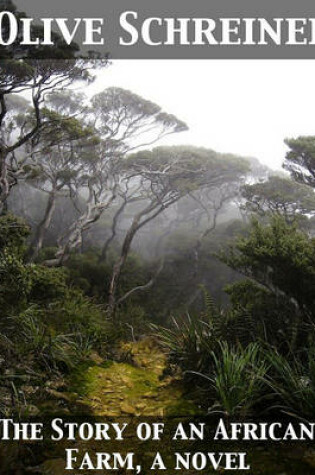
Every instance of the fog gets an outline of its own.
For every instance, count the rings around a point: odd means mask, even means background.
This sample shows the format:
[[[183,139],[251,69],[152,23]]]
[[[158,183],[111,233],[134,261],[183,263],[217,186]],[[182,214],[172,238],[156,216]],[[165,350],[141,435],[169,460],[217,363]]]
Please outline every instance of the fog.
[[[129,89],[161,105],[165,110],[176,115],[188,124],[190,130],[180,136],[167,138],[162,144],[189,144],[208,147],[221,152],[229,152],[247,156],[256,157],[263,163],[274,169],[280,169],[287,149],[283,142],[285,138],[314,134],[313,112],[315,105],[315,96],[313,92],[313,78],[315,74],[315,65],[314,61],[234,60],[178,60],[132,61],[122,60],[113,62],[111,66],[99,73],[97,81],[90,88],[90,94],[110,86],[117,86]]]
[[[292,88],[298,76],[294,68],[297,63],[285,62],[280,70],[276,62],[176,61],[116,61],[108,65],[93,69],[94,81],[89,84],[72,81],[69,87],[56,87],[44,94],[42,112],[45,125],[33,138],[18,149],[12,158],[15,164],[9,196],[6,202],[7,210],[25,218],[31,227],[28,256],[31,262],[40,262],[49,267],[70,266],[74,281],[91,295],[100,293],[114,305],[119,305],[136,292],[154,287],[166,302],[161,311],[164,319],[170,312],[202,303],[202,287],[207,288],[217,300],[226,303],[225,285],[239,279],[239,275],[218,259],[218,253],[247,229],[253,214],[264,219],[271,212],[290,214],[289,220],[298,212],[306,218],[308,231],[312,231],[312,192],[298,187],[283,168],[287,148],[282,141],[287,136],[293,138],[302,133],[312,133],[310,103],[306,103],[307,87],[312,69],[311,63],[298,63],[306,75],[304,88]],[[30,92],[22,90],[23,101],[13,96],[8,99],[9,111],[6,116],[8,144],[19,141],[19,134],[31,126],[32,108]],[[92,283],[85,277],[75,277],[86,265],[105,275]],[[172,281],[172,293],[164,283]]]

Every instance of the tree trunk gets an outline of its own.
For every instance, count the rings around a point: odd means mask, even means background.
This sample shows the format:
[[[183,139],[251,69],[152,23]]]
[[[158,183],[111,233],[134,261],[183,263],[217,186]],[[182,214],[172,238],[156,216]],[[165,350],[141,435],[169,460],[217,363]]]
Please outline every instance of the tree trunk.
[[[135,293],[142,291],[144,291],[152,287],[155,283],[158,277],[162,271],[164,267],[164,257],[155,273],[147,283],[142,285],[137,286],[133,288],[129,291],[117,301],[117,305],[121,304],[122,303]]]
[[[133,221],[125,237],[122,247],[120,258],[114,266],[109,289],[108,299],[108,307],[110,315],[114,315],[117,302],[116,301],[116,297],[117,289],[123,267],[127,259],[131,246],[133,240],[137,232],[144,226],[154,219],[166,209],[179,199],[178,197],[171,200],[166,204],[158,202],[151,203],[134,217]]]
[[[7,200],[9,196],[10,190],[10,186],[8,178],[7,161],[7,152],[4,148],[0,146],[0,215],[6,214],[7,210]]]
[[[120,278],[123,267],[127,259],[133,239],[137,232],[139,228],[139,224],[141,217],[141,213],[135,217],[131,226],[127,233],[124,241],[122,247],[120,258],[113,268],[109,290],[109,295],[108,306],[110,315],[113,315],[115,313],[117,288],[119,283]]]
[[[127,205],[127,201],[124,201],[115,214],[113,220],[111,230],[111,234],[104,244],[102,250],[99,260],[99,263],[105,262],[107,257],[107,253],[110,245],[114,239],[116,235],[117,230],[117,226],[120,215],[122,214]]]
[[[42,249],[45,236],[48,229],[50,225],[55,209],[56,203],[56,194],[54,189],[49,195],[44,216],[42,220],[39,224],[36,231],[35,236],[31,245],[31,256],[30,258],[32,262],[37,259],[40,251]]]

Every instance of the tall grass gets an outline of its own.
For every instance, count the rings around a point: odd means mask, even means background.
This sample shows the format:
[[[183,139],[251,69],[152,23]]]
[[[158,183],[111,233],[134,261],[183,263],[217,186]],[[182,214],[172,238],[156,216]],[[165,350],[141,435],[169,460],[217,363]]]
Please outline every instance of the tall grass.
[[[25,358],[30,361],[35,359],[37,364],[49,372],[68,369],[72,368],[76,362],[76,347],[73,335],[68,334],[56,333],[45,323],[44,313],[34,305],[29,307],[18,315],[10,318],[11,323],[14,334],[15,349],[21,358]]]
[[[219,412],[224,414],[229,417],[246,417],[252,414],[254,408],[261,400],[265,393],[266,384],[264,378],[268,369],[266,362],[263,360],[261,350],[258,344],[250,344],[245,348],[240,347],[236,348],[230,348],[226,342],[220,342],[218,352],[212,352],[212,357],[214,362],[214,366],[209,375],[200,373],[195,373],[203,378],[209,383],[209,404],[212,398],[212,405],[208,408],[209,412]]]
[[[180,366],[183,371],[202,371],[210,365],[212,360],[211,355],[212,351],[217,347],[219,338],[218,332],[216,327],[210,319],[202,318],[194,318],[187,314],[186,318],[180,319],[173,319],[173,326],[171,329],[154,326],[152,326],[161,343],[169,353],[170,361]]]
[[[170,361],[180,366],[183,371],[198,371],[202,372],[209,369],[212,361],[211,353],[218,347],[218,343],[222,337],[225,319],[225,314],[215,305],[211,296],[204,290],[204,304],[205,308],[200,317],[195,317],[188,314],[181,318],[173,318],[171,328],[163,328],[159,326],[151,325],[162,344],[168,350],[170,357]]]
[[[214,376],[210,379],[212,383],[217,399],[211,411],[218,409],[223,412],[228,416],[238,416],[245,417],[251,414],[256,404],[260,401],[263,396],[266,385],[264,379],[268,369],[266,362],[263,360],[260,347],[257,343],[250,344],[245,348],[239,347],[236,349],[230,348],[226,342],[220,343],[220,350],[217,354],[213,353],[214,363]]]
[[[266,381],[272,391],[274,403],[272,408],[279,410],[279,409],[286,413],[302,418],[314,418],[315,414],[315,349],[311,348],[307,354],[307,359],[304,363],[296,357],[289,361],[284,357],[275,351],[267,351],[266,358],[270,363],[270,374],[266,377]]]

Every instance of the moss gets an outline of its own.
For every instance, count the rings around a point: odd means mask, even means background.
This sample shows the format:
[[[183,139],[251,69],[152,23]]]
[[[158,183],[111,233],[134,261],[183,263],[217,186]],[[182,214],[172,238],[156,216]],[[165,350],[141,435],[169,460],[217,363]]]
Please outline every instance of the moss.
[[[148,341],[137,344],[124,345],[123,353],[128,350],[134,364],[113,362],[87,361],[78,368],[70,377],[70,393],[65,393],[66,399],[70,398],[71,417],[75,411],[82,416],[85,409],[91,416],[111,416],[115,419],[122,416],[128,420],[129,425],[123,450],[137,453],[143,469],[142,474],[149,474],[153,456],[158,450],[162,453],[168,467],[172,467],[173,454],[175,447],[174,443],[165,444],[165,439],[158,443],[151,440],[144,444],[134,437],[135,432],[133,424],[137,424],[137,419],[129,418],[134,415],[151,416],[171,415],[164,436],[169,440],[179,419],[173,416],[192,416],[199,412],[197,408],[184,394],[181,380],[169,377],[161,379],[166,362],[166,358],[159,348]],[[214,451],[248,451],[248,461],[257,475],[273,475],[277,473],[292,475],[310,475],[314,473],[314,449],[310,447],[282,444],[258,444],[250,447],[231,443],[223,443],[225,445],[215,444]],[[40,467],[43,474],[64,474],[63,445],[45,442],[45,461]],[[104,450],[104,442],[77,442],[78,449],[87,450],[92,454]],[[108,452],[117,451],[116,441],[110,441],[105,445]],[[208,441],[198,444],[197,451],[208,452]],[[180,452],[185,450],[185,442],[176,441],[176,449]],[[209,468],[208,474],[218,473]],[[183,474],[192,473],[183,470]]]
[[[120,362],[107,362],[100,364],[89,362],[80,365],[70,379],[70,391],[76,394],[81,413],[82,413],[82,406],[89,412],[96,416],[110,416],[133,415],[138,416],[189,415],[198,413],[196,406],[183,396],[183,389],[181,383],[173,378],[161,379],[166,363],[166,356],[152,339],[148,338],[138,343],[130,343],[122,345],[121,354],[129,357],[133,363]]]
[[[76,393],[80,396],[87,396],[90,392],[95,390],[95,386],[97,382],[95,375],[103,368],[107,368],[112,365],[112,361],[107,361],[98,366],[94,361],[89,360],[83,362],[77,366],[75,370],[71,375],[69,379],[69,391]]]

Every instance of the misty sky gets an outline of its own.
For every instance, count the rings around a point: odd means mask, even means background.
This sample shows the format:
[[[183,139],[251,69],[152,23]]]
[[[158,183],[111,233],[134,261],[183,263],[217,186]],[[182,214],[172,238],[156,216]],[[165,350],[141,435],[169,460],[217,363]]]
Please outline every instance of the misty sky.
[[[133,61],[116,61],[109,67],[98,73],[98,78],[91,88],[91,92],[98,92],[109,86],[123,87],[159,104],[165,111],[174,114],[189,125],[190,130],[167,138],[159,144],[190,144],[212,148],[217,151],[256,157],[273,168],[280,168],[284,158],[286,148],[283,142],[284,138],[302,135],[315,135],[315,61],[296,61],[274,60],[258,61],[226,60],[185,61],[177,60]]]

